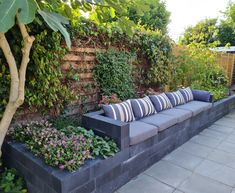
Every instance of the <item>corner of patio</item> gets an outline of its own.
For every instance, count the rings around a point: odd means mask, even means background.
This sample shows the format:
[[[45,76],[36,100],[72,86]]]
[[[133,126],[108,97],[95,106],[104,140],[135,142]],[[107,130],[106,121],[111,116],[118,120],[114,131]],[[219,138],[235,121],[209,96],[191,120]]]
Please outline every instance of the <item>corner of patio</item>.
[[[168,155],[134,179],[115,192],[118,193],[235,193],[235,111],[233,111],[216,122],[212,125]]]

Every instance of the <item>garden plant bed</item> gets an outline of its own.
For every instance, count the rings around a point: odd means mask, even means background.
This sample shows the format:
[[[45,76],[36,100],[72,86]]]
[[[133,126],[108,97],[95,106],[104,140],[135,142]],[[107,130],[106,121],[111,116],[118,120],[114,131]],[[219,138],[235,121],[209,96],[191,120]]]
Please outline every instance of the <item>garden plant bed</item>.
[[[26,149],[25,145],[6,140],[4,146],[3,151],[4,160],[8,166],[16,168],[25,177],[30,193],[111,193],[113,192],[143,171],[159,160],[165,155],[169,153],[184,143],[217,120],[232,111],[235,107],[235,97],[234,95],[214,103],[211,109],[201,113],[196,116],[181,123],[173,126],[142,142],[138,144],[124,148],[118,153],[116,155],[105,160],[99,159],[88,161],[81,168],[74,172],[62,171],[46,165],[44,163],[40,158],[34,156],[30,151]],[[115,140],[120,142],[117,137]]]

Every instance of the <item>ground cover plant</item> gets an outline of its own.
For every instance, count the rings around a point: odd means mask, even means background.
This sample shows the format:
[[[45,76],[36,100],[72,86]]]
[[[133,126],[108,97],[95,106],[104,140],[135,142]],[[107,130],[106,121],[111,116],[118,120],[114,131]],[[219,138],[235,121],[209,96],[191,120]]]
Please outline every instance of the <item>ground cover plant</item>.
[[[69,126],[58,129],[54,128],[52,124],[47,121],[42,121],[40,122],[32,122],[29,124],[22,124],[10,129],[9,131],[9,135],[12,139],[25,144],[27,148],[31,150],[34,155],[42,157],[44,159],[45,163],[51,166],[59,167],[62,170],[67,169],[65,170],[73,171],[77,169],[84,164],[86,160],[91,159],[98,157],[102,158],[106,158],[113,155],[118,152],[118,148],[116,144],[108,138],[103,138],[95,135],[92,130],[87,130],[81,127]]]
[[[0,160],[0,192],[3,193],[27,193],[26,185],[24,181],[23,177],[21,177],[19,173],[14,169],[10,169],[3,166]]]

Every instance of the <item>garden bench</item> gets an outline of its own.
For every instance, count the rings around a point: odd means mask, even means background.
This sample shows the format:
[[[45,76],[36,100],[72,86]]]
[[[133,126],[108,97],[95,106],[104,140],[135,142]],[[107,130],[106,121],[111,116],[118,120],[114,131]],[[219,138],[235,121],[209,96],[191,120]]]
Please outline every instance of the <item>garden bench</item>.
[[[232,111],[235,107],[235,95],[233,95],[213,103],[210,97],[209,102],[197,101],[193,101],[181,106],[152,115],[154,117],[158,115],[162,122],[161,126],[155,126],[151,124],[153,120],[148,119],[143,121],[137,120],[131,123],[126,123],[106,117],[103,110],[86,114],[83,117],[83,125],[94,130],[98,134],[108,136],[112,138],[119,144],[120,150],[117,154],[104,160],[98,158],[90,161],[76,171],[72,172],[64,171],[49,166],[44,163],[42,159],[34,156],[24,145],[10,141],[6,141],[4,145],[4,159],[9,167],[13,167],[20,171],[24,176],[30,193],[112,193],[136,176],[158,161],[163,157],[187,141],[192,137],[225,115]],[[142,131],[143,126],[147,125],[150,127]],[[162,119],[167,116],[172,122],[168,122],[167,118]]]

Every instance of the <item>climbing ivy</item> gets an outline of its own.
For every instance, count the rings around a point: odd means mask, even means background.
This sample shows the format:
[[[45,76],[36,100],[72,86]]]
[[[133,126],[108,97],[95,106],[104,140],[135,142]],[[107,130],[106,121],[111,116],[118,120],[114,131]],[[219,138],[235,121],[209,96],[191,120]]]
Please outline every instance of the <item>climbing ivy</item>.
[[[51,32],[47,30],[43,30],[42,32],[35,36],[36,38],[32,51],[31,61],[28,68],[28,76],[26,90],[26,103],[31,107],[45,107],[49,109],[53,107],[60,108],[67,102],[71,99],[71,94],[69,90],[66,86],[61,84],[61,80],[63,77],[60,66],[60,61],[66,53],[66,49],[61,46],[61,35],[55,32]]]
[[[144,30],[137,33],[134,37],[134,41],[135,47],[137,47],[139,51],[140,55],[141,55],[147,59],[149,63],[149,70],[148,68],[146,83],[150,83],[157,84],[155,83],[163,84],[163,85],[167,83],[169,79],[169,72],[171,65],[171,59],[172,47],[170,38],[166,35],[162,34],[161,31],[148,31]]]
[[[72,95],[70,91],[67,86],[62,84],[61,80],[63,77],[60,66],[60,61],[67,52],[66,48],[61,45],[62,38],[60,34],[49,29],[44,25],[39,25],[40,21],[32,23],[28,27],[29,32],[35,36],[35,42],[34,42],[27,71],[26,86],[25,105],[30,107],[32,109],[50,110],[52,107],[57,110],[62,107],[68,102],[72,99]],[[0,52],[0,86],[1,84],[0,93],[0,117],[6,105],[9,93],[10,81],[9,69],[6,61],[1,51]],[[13,28],[6,34],[9,40],[11,38],[10,44],[12,51],[16,57],[17,66],[19,64],[21,57],[21,41],[16,38],[11,37],[16,37],[19,33],[18,28]]]
[[[104,96],[110,96],[113,94],[117,94],[118,97],[122,100],[130,98],[134,96],[134,89],[133,80],[131,75],[132,69],[131,62],[130,60],[132,55],[128,52],[109,50],[108,52],[102,53],[97,53],[96,58],[97,56],[97,64],[94,70],[94,72],[95,78],[99,85],[101,90],[101,94]]]

